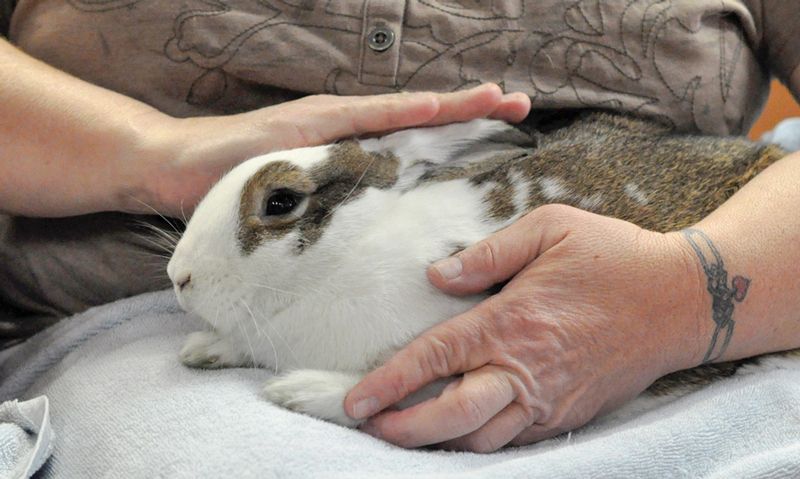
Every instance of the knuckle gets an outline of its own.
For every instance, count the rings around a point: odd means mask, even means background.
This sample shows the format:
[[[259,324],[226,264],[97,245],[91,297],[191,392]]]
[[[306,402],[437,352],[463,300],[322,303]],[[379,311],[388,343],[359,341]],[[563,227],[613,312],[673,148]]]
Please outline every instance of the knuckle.
[[[482,240],[475,245],[473,250],[466,253],[476,260],[476,266],[479,270],[486,271],[495,271],[498,265],[497,263],[499,256],[498,246],[490,240]]]
[[[527,428],[533,425],[536,420],[538,416],[536,408],[528,405],[518,403],[518,407],[516,408],[517,414],[517,420],[518,424],[522,424]]]
[[[436,336],[429,336],[426,342],[426,364],[432,376],[440,377],[445,376],[450,374],[450,367],[454,353],[454,349],[450,341]]]
[[[510,374],[502,367],[494,364],[489,366],[485,366],[482,370],[490,372],[482,377],[482,389],[485,395],[495,398],[502,398],[507,396],[509,390],[512,389],[512,385],[510,381]],[[499,353],[497,357],[501,356]]]
[[[442,96],[442,94],[433,92],[423,91],[416,92],[400,92],[383,96],[394,101],[401,102],[405,102],[411,99],[422,101],[432,101],[436,98]]]
[[[354,111],[367,113],[371,116],[380,115],[384,115],[388,109],[394,108],[396,102],[393,101],[385,95],[372,95],[374,96],[360,97],[359,101],[350,103],[348,106]]]
[[[429,369],[425,372],[434,377],[445,377],[460,372],[464,372],[465,368],[473,369],[477,359],[483,356],[491,342],[491,333],[484,320],[485,316],[480,314],[475,317],[461,317],[438,326],[436,330],[424,336],[420,343],[423,352],[424,366]]]
[[[533,399],[523,403],[521,403],[523,407],[527,412],[526,419],[530,421],[531,427],[535,423],[537,429],[553,431],[564,431],[572,429],[566,426],[570,413],[573,409],[564,404],[559,405],[548,402]]]
[[[370,105],[375,107],[380,106],[387,106],[394,105],[400,102],[400,96],[396,94],[381,94],[375,95],[365,98],[365,101]]]
[[[444,98],[441,94],[428,92],[420,92],[418,96],[419,101],[422,102],[431,104]]]
[[[462,419],[462,424],[467,428],[474,430],[481,426],[485,421],[485,413],[481,404],[472,397],[467,395],[461,395],[456,400],[454,406],[457,412]]]
[[[532,211],[529,216],[539,221],[547,222],[562,221],[566,217],[573,215],[575,213],[576,209],[570,206],[563,204],[554,203],[540,206]]]
[[[528,331],[533,327],[542,327],[537,320],[537,304],[526,299],[520,299],[514,298],[498,305],[494,320],[497,325],[497,334],[500,341],[496,344],[506,350],[510,350],[511,345],[518,345],[523,337],[518,333],[521,331]],[[541,336],[540,330],[535,330],[535,337]],[[529,344],[526,339],[525,344]]]

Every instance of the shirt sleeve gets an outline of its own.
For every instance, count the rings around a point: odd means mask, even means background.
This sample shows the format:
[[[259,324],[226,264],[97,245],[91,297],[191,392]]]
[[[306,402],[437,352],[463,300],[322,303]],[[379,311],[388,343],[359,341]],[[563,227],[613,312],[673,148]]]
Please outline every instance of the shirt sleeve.
[[[0,0],[0,36],[7,37],[12,13],[15,6],[16,6],[17,0]]]
[[[771,73],[790,88],[795,98],[800,99],[800,75],[796,74],[800,61],[800,16],[800,6],[796,0],[750,0],[750,9],[756,21],[760,39],[759,51],[762,57],[762,61]]]

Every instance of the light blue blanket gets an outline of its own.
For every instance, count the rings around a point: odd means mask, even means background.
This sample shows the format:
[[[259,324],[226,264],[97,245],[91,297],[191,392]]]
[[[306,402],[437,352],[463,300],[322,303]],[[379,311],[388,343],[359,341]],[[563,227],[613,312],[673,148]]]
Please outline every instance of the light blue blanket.
[[[57,435],[55,450],[41,472],[41,477],[310,477],[467,477],[584,478],[655,477],[773,478],[800,477],[800,370],[790,368],[725,380],[646,413],[602,420],[571,434],[533,446],[511,449],[488,455],[400,449],[358,432],[281,409],[260,398],[259,391],[270,372],[252,369],[210,371],[186,369],[176,357],[186,334],[199,328],[197,320],[180,312],[170,291],[140,296],[88,311],[59,324],[8,354],[0,367],[0,400],[46,395],[50,398],[52,425]]]
[[[52,452],[54,435],[49,423],[49,403],[47,397],[42,396],[23,402],[13,400],[0,404],[0,477],[6,478],[29,477],[41,467]]]
[[[619,478],[623,477],[684,478],[800,478],[800,371],[794,367],[722,381],[649,412],[621,414],[594,422],[578,431],[537,445],[486,455],[401,450],[357,432],[286,411],[263,401],[258,392],[270,373],[262,370],[197,371],[182,367],[176,358],[185,334],[200,328],[195,320],[180,312],[171,292],[140,296],[95,309],[62,322],[20,346],[0,354],[0,402],[47,395],[52,403],[52,428],[57,431],[54,453],[41,472],[41,477],[425,477]],[[0,478],[31,475],[51,453],[54,442],[45,398],[36,401],[0,404]],[[791,150],[800,150],[800,121],[788,120],[763,138]]]

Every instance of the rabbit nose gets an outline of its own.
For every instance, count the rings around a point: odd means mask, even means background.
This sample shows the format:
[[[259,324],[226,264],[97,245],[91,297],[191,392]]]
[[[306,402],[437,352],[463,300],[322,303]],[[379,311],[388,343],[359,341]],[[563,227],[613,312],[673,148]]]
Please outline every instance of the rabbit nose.
[[[181,276],[175,280],[175,283],[178,288],[178,289],[182,291],[191,281],[191,274],[189,273],[185,273],[185,274]]]

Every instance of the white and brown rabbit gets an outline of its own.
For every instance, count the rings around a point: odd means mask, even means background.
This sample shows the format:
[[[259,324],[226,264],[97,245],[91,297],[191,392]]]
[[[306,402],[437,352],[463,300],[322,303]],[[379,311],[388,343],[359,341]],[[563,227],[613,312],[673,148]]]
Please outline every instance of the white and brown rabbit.
[[[539,205],[558,202],[626,220],[656,231],[678,230],[697,222],[761,170],[784,155],[779,149],[742,140],[673,135],[666,126],[622,116],[594,112],[527,134],[502,122],[487,120],[402,131],[382,137],[267,154],[242,163],[218,182],[197,208],[167,268],[182,307],[206,320],[210,329],[190,335],[179,356],[186,365],[207,368],[256,366],[274,369],[279,374],[266,385],[265,394],[272,401],[298,411],[349,426],[357,424],[344,413],[343,398],[362,376],[423,331],[470,308],[485,297],[449,297],[428,284],[426,266],[492,234]],[[698,368],[662,379],[650,389],[650,396],[677,394],[691,385],[736,372],[739,362]]]

